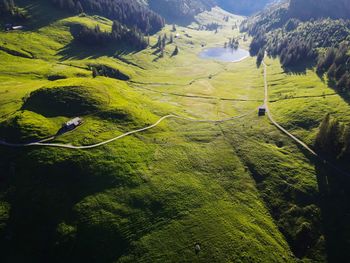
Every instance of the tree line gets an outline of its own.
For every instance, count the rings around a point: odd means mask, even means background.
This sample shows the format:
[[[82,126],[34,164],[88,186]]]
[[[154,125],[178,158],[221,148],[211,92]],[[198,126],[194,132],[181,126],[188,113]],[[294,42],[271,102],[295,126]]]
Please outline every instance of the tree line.
[[[161,16],[135,1],[121,0],[51,0],[55,5],[62,9],[65,9],[75,13],[80,13],[84,12],[89,13],[98,14],[108,18],[114,20],[131,28],[136,27],[140,31],[146,34],[152,34],[160,30],[164,26],[165,22]]]
[[[317,63],[320,49],[334,47],[338,47],[341,42],[346,41],[350,41],[350,21],[340,19],[336,20],[327,18],[315,20],[311,19],[308,21],[302,21],[296,18],[290,17],[288,9],[284,8],[276,8],[278,9],[265,11],[260,15],[246,20],[241,26],[241,30],[249,33],[253,38],[250,48],[251,55],[256,56],[266,50],[271,57],[279,57],[281,63],[284,68],[291,68],[306,62],[312,64]]]
[[[320,125],[315,143],[315,147],[321,154],[329,159],[339,161],[344,163],[349,166],[348,162],[350,155],[350,126],[340,122],[339,120],[333,117],[328,113]]]
[[[335,88],[341,92],[349,92],[350,90],[350,46],[348,42],[342,42],[338,48],[334,47],[329,48],[325,54],[319,56],[317,67],[317,74],[322,75],[326,73],[328,77],[329,85]]]
[[[1,0],[0,3],[0,15],[3,16],[9,16],[12,18],[20,20],[26,19],[26,14],[15,4],[14,0]]]
[[[71,28],[71,33],[74,39],[75,40],[83,44],[93,46],[105,46],[113,44],[118,44],[120,43],[127,44],[136,49],[142,49],[147,48],[148,42],[144,35],[140,30],[135,27],[130,29],[121,24],[118,21],[114,21],[110,32],[102,31],[98,25],[93,28],[88,27],[84,25],[76,25]]]

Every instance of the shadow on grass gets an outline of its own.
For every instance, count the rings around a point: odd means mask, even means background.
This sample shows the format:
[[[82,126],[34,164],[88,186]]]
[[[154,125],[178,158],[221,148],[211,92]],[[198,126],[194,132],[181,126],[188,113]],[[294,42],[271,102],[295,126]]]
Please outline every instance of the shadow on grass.
[[[24,150],[0,148],[1,157],[0,164],[1,171],[0,180],[1,200],[7,202],[12,206],[8,214],[7,226],[0,225],[0,244],[3,250],[2,262],[23,262],[29,259],[30,262],[77,262],[82,261],[99,262],[99,260],[91,261],[91,257],[97,257],[103,262],[114,262],[116,257],[125,252],[129,243],[123,238],[119,232],[104,225],[99,227],[84,223],[92,219],[83,216],[78,217],[74,211],[75,205],[87,197],[114,187],[133,187],[140,184],[140,178],[136,176],[130,176],[131,172],[117,162],[112,164],[107,160],[96,160],[95,165],[89,160],[96,157],[96,153],[82,152],[70,153],[64,150],[53,151],[49,149]],[[63,222],[66,224],[62,232],[58,232],[58,225]],[[52,157],[56,159],[54,163],[46,162]],[[74,229],[76,225],[80,226],[78,234]],[[86,216],[90,214],[86,208]],[[99,224],[104,224],[102,220]],[[37,160],[38,156],[41,160]]]
[[[28,12],[29,16],[28,20],[24,23],[25,25],[29,22],[28,26],[25,27],[30,30],[37,30],[41,28],[51,24],[58,20],[66,18],[75,14],[66,11],[63,11],[58,8],[50,1],[44,1],[40,0],[32,1],[17,0],[16,2],[20,7],[24,7]]]
[[[285,73],[291,75],[305,75],[307,70],[310,70],[314,68],[316,64],[315,63],[314,61],[303,61],[305,62],[298,63],[298,65],[289,66],[285,67],[283,67]]]
[[[301,63],[299,65],[290,67],[283,67],[285,73],[289,75],[306,75],[306,71],[315,69],[316,65],[316,61],[309,61]],[[337,94],[339,94],[346,103],[350,104],[350,93],[346,91],[339,90],[334,80],[328,80],[328,82],[325,78],[325,74],[323,74],[316,72],[317,75],[323,83],[324,83],[329,87],[333,89]]]
[[[317,178],[320,195],[320,203],[323,231],[325,236],[326,248],[326,253],[328,257],[328,263],[348,262],[350,255],[350,228],[349,224],[350,220],[350,176],[346,175],[330,166],[318,161],[316,164]]]
[[[104,56],[112,57],[116,57],[122,55],[132,54],[138,52],[138,50],[129,47],[125,45],[115,45],[111,44],[106,46],[102,46],[85,45],[76,41],[73,41],[67,45],[60,50],[57,55],[61,57],[60,60],[61,61],[72,59],[76,59],[80,60],[89,58],[90,59],[95,59]]]

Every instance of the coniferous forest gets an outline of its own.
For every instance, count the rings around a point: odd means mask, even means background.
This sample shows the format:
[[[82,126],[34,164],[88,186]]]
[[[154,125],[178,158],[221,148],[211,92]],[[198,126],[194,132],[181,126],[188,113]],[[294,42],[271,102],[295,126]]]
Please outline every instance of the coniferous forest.
[[[255,56],[259,54],[258,59],[258,65],[262,58],[261,54],[265,51],[272,57],[279,57],[281,63],[284,68],[288,70],[292,70],[301,65],[308,66],[313,66],[317,65],[317,71],[321,76],[327,72],[329,84],[341,91],[349,90],[350,81],[348,64],[349,60],[348,50],[350,49],[350,20],[339,19],[339,17],[343,17],[350,12],[341,8],[340,1],[336,2],[335,8],[330,9],[329,14],[323,2],[321,1],[322,12],[311,8],[306,8],[302,5],[308,13],[297,13],[299,1],[291,1],[290,5],[282,4],[280,6],[266,10],[256,16],[245,21],[241,26],[241,30],[248,32],[253,38],[250,47],[250,53]],[[333,10],[338,10],[338,13]]]
[[[110,19],[115,20],[124,25],[131,28],[135,27],[140,31],[147,34],[154,33],[160,30],[164,25],[164,19],[158,14],[152,11],[146,7],[140,4],[136,1],[118,0],[52,0],[52,2],[60,8],[68,10],[74,13],[81,13],[83,12],[102,15]]]
[[[106,32],[101,30],[99,26],[95,26],[94,28],[90,28],[86,26],[82,25],[75,25],[71,27],[71,31],[72,35],[76,41],[82,44],[93,46],[106,46],[116,44],[126,44],[136,49],[142,49],[147,47],[147,42],[144,35],[140,30],[135,27],[129,29],[125,26],[121,24],[117,21],[114,21],[113,23],[111,32]]]
[[[21,9],[17,7],[14,0],[1,0],[0,3],[0,15],[5,16],[3,17],[9,16],[14,19],[18,20],[22,20],[26,19],[26,13],[21,10]]]

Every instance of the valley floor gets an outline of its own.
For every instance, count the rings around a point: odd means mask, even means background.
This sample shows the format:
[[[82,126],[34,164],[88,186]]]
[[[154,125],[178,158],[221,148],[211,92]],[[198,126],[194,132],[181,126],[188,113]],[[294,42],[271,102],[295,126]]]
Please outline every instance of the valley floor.
[[[231,27],[243,19],[216,8],[199,16],[198,23],[205,24],[209,21],[217,21],[223,26],[218,32],[199,30],[197,24],[176,28],[180,37],[166,47],[165,56],[161,59],[152,47],[140,52],[125,52],[120,60],[112,57],[107,50],[101,50],[101,54],[88,48],[77,51],[68,32],[71,22],[110,28],[111,22],[95,17],[57,17],[56,21],[31,31],[22,32],[0,33],[0,47],[34,55],[33,59],[13,55],[4,49],[0,49],[0,140],[15,144],[32,142],[53,135],[61,128],[61,124],[76,116],[84,118],[84,124],[78,128],[55,138],[51,143],[62,145],[88,146],[100,143],[144,127],[152,127],[89,150],[56,148],[40,146],[21,148],[0,147],[1,186],[0,191],[0,242],[7,262],[65,262],[75,261],[104,262],[295,262],[299,259],[326,262],[336,242],[326,221],[329,211],[322,209],[318,198],[327,192],[326,179],[319,174],[319,164],[312,155],[278,130],[266,117],[258,117],[257,110],[264,102],[264,67],[257,68],[255,58],[248,58],[238,63],[228,63],[200,59],[197,54],[206,47],[222,46],[228,37],[242,36],[241,32]],[[270,110],[277,122],[311,147],[321,121],[329,111],[348,122],[349,104],[332,90],[311,70],[299,75],[285,73],[277,61],[267,58]],[[91,64],[103,64],[117,69],[130,76],[129,82],[105,77],[92,78]],[[33,91],[43,91],[50,105],[34,99]],[[69,102],[58,102],[61,97],[70,99],[80,107],[71,107]],[[241,46],[248,49],[249,41],[240,40]],[[179,49],[178,56],[171,56],[176,44]],[[166,26],[162,33],[171,34],[171,26]],[[161,118],[170,114],[186,118]],[[195,253],[195,244],[200,244],[201,252]],[[72,99],[77,94],[70,93],[72,89],[77,91],[78,100]],[[49,76],[61,76],[56,80],[51,82]],[[154,45],[158,36],[152,36],[151,41]],[[229,21],[224,21],[223,16],[230,16]],[[57,98],[53,91],[60,92]]]

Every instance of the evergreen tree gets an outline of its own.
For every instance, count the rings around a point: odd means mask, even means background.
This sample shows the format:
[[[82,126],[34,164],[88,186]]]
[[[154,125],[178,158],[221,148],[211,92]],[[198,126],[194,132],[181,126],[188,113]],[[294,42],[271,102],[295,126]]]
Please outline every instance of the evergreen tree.
[[[264,49],[260,49],[260,50],[257,56],[257,61],[256,63],[258,68],[260,67],[265,55],[265,51]]]
[[[76,10],[78,14],[85,12],[84,11],[82,6],[79,0],[78,2],[77,0],[76,5]]]
[[[99,76],[98,70],[94,67],[92,69],[92,74],[93,78],[97,78],[95,77]]]
[[[179,51],[178,46],[176,46],[172,54],[172,56],[174,56],[178,55]]]
[[[163,27],[165,23],[164,19],[159,15],[152,11],[148,8],[142,5],[137,1],[113,0],[50,0],[60,8],[69,10],[72,12],[77,13],[86,12],[90,14],[99,14],[107,17],[112,20],[116,20],[122,24],[130,28],[136,27],[140,31],[144,33],[155,33]]]

